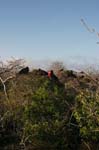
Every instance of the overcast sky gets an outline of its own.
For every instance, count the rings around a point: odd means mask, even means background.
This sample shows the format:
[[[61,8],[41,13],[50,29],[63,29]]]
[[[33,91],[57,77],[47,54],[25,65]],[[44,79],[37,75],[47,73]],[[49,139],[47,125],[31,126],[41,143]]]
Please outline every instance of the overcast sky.
[[[99,47],[96,43],[99,39],[95,33],[93,34],[87,31],[85,27],[84,27],[80,21],[82,17],[90,27],[95,28],[98,33],[99,31],[99,0],[0,0],[0,54],[1,58],[7,58],[12,56],[36,60],[63,60],[63,61],[75,59],[79,61],[83,58],[89,61],[97,60],[99,57]]]

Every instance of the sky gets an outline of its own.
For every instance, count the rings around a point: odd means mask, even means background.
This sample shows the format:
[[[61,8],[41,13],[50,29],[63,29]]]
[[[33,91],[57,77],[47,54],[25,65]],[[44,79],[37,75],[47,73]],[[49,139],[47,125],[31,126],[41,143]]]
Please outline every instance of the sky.
[[[25,58],[31,60],[53,60],[68,61],[74,64],[74,61],[79,62],[83,60],[86,62],[90,62],[94,63],[98,61],[99,57],[99,45],[95,43],[99,41],[99,37],[95,34],[88,32],[80,20],[83,18],[89,26],[89,27],[94,28],[99,33],[99,21],[98,17],[99,11],[99,0],[0,0],[0,56],[3,60],[11,57],[11,56],[19,58]]]

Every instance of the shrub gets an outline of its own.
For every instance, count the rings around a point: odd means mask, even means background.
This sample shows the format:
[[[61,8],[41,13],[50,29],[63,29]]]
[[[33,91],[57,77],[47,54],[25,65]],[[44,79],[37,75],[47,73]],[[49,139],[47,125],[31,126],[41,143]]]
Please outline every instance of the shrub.
[[[80,134],[82,138],[83,139],[91,141],[91,140],[94,141],[99,141],[99,94],[98,92],[94,92],[87,90],[85,91],[81,91],[79,95],[77,97],[75,106],[74,115],[78,123],[80,130]]]

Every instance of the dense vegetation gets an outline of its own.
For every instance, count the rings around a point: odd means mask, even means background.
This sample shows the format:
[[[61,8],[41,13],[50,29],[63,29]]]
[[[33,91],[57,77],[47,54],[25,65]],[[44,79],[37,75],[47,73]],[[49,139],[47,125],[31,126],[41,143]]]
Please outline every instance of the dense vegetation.
[[[83,73],[85,72],[80,73],[72,72],[74,71],[63,70],[57,74],[59,80],[50,79],[46,76],[39,74],[38,70],[34,70],[26,74],[17,74],[6,82],[6,89],[7,95],[5,95],[4,88],[2,82],[0,84],[0,149],[12,150],[21,149],[19,150],[26,148],[26,150],[41,149],[48,149],[71,150],[99,150],[99,145],[98,143],[99,139],[99,101],[98,78],[94,75],[90,75]]]

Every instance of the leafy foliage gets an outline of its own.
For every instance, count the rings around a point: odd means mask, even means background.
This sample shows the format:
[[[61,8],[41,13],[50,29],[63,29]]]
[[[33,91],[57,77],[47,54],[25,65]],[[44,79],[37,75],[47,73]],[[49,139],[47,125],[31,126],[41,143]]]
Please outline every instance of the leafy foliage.
[[[39,74],[38,70],[34,70],[26,74],[19,75],[18,72],[15,77],[10,79],[5,82],[6,90],[8,99],[5,98],[2,82],[0,85],[0,149],[9,149],[13,150],[25,148],[26,150],[35,149],[45,149],[78,150],[82,150],[89,149],[94,150],[98,149],[99,133],[99,91],[95,81],[85,75],[83,77],[76,74],[76,72],[66,70],[62,70],[62,72],[60,80],[56,80],[50,79],[47,76]],[[91,88],[95,86],[95,89]]]
[[[83,138],[91,140],[95,140],[98,141],[99,135],[99,93],[86,90],[87,91],[82,92],[78,95],[76,100],[77,100],[75,105],[76,105],[74,113],[74,115],[79,125],[80,129],[80,133]]]

